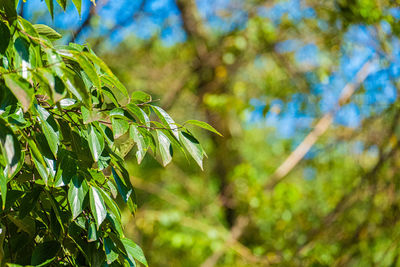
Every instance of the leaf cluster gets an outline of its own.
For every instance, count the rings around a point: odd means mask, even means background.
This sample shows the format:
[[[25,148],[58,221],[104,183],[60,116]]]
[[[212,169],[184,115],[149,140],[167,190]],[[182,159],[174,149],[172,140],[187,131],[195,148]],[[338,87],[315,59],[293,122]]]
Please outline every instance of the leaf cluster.
[[[0,182],[1,201],[0,222],[0,258],[3,264],[7,262],[25,265],[29,264],[39,266],[48,265],[100,266],[104,263],[117,265],[135,266],[137,262],[147,265],[143,252],[139,246],[125,236],[121,224],[120,203],[126,203],[131,213],[135,213],[136,206],[135,193],[124,163],[124,156],[134,148],[138,164],[142,161],[146,154],[150,154],[160,160],[165,167],[171,160],[174,148],[190,154],[201,168],[205,153],[196,138],[182,125],[177,124],[161,107],[155,106],[151,96],[143,92],[135,91],[131,95],[110,69],[93,51],[90,47],[74,44],[54,46],[53,42],[62,36],[46,25],[34,25],[16,14],[16,1],[1,1],[0,6]],[[188,123],[216,132],[214,128],[203,122],[191,120]],[[53,17],[53,1],[46,1],[50,11]],[[65,9],[66,0],[58,0],[59,4]],[[73,1],[79,10],[81,1]]]

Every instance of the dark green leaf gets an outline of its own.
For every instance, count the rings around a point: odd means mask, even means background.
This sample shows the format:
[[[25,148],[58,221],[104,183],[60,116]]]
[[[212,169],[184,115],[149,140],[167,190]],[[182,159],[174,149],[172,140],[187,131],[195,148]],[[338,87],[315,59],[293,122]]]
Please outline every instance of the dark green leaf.
[[[8,27],[4,22],[0,20],[0,41],[1,39],[0,46],[0,55],[4,55],[7,48],[9,44],[10,40],[10,32]]]
[[[117,188],[124,201],[124,202],[128,202],[129,199],[133,191],[133,189],[130,184],[127,184],[122,180],[121,179],[113,167],[112,169],[112,173],[117,186]]]
[[[54,260],[61,246],[59,242],[55,241],[49,241],[40,244],[36,246],[34,250],[32,255],[31,264],[37,266],[42,266],[49,263]]]
[[[89,223],[88,236],[88,242],[92,242],[97,240],[98,238],[96,227],[95,223],[93,221]]]
[[[88,187],[87,183],[83,178],[75,176],[76,177],[73,177],[70,183],[68,193],[68,201],[70,205],[73,219],[74,219],[83,211],[84,207],[85,197],[88,191]]]
[[[107,263],[110,264],[115,261],[118,257],[119,255],[118,250],[115,245],[111,238],[107,237],[106,236],[103,240],[104,249],[106,254]]]
[[[19,212],[19,218],[22,219],[34,208],[40,196],[41,191],[42,193],[42,188],[38,186],[37,186],[27,193],[25,195],[22,199]]]
[[[3,170],[4,169],[0,168],[0,188],[2,203],[2,208],[4,211],[6,202],[7,188],[7,178],[4,176],[3,171]]]
[[[97,230],[106,217],[107,213],[105,204],[100,192],[99,191],[97,187],[91,186],[89,192],[90,207],[94,217],[97,225]]]

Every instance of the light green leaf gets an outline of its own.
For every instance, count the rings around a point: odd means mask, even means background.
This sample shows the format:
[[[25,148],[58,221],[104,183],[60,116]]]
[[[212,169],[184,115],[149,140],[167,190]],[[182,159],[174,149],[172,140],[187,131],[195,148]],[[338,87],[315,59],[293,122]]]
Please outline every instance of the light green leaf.
[[[11,177],[17,169],[18,167],[21,156],[21,150],[20,143],[16,136],[14,134],[9,128],[2,124],[2,121],[0,121],[0,150],[6,160],[7,167],[8,177]]]
[[[100,192],[99,191],[97,187],[91,186],[89,192],[90,207],[94,217],[97,225],[97,230],[106,217],[107,213],[105,204]]]
[[[126,88],[125,87],[112,72],[111,70],[100,58],[93,54],[88,52],[83,52],[83,56],[84,55],[89,58],[92,62],[103,70],[107,75],[103,75],[102,77],[103,77],[110,83],[114,86],[122,93],[127,97],[129,96],[129,95]]]
[[[91,125],[89,125],[88,134],[88,139],[89,147],[91,151],[94,161],[97,162],[104,148],[104,138],[101,134],[96,128]]]
[[[84,103],[87,107],[91,107],[91,98],[89,94],[89,90],[85,85],[82,79],[79,74],[67,68],[62,68],[62,77],[65,84],[68,90],[79,100],[84,102]]]
[[[135,259],[140,262],[146,266],[148,266],[148,264],[143,252],[143,250],[135,243],[131,240],[127,238],[121,238],[121,242],[122,242],[128,255],[128,257],[133,263]]]
[[[129,128],[129,124],[126,120],[120,119],[114,117],[112,118],[111,119],[112,127],[114,135],[114,138],[118,138],[119,137],[127,132]]]
[[[100,188],[98,188],[103,198],[103,199],[108,207],[111,213],[116,216],[120,221],[121,217],[121,214],[119,209],[117,205],[113,199],[111,198],[109,194],[102,189]]]
[[[93,85],[99,89],[101,88],[101,81],[97,73],[95,68],[91,62],[85,56],[81,55],[77,55],[75,58],[83,70],[87,75],[93,84]]]
[[[137,118],[139,122],[147,127],[151,126],[150,125],[150,121],[149,118],[145,112],[135,104],[130,103],[130,104],[127,105],[127,108],[130,113]]]
[[[50,149],[55,157],[57,157],[58,146],[59,146],[60,141],[60,137],[59,128],[56,122],[51,114],[45,109],[39,105],[35,105],[37,111],[39,116],[40,121],[40,125],[42,129],[47,141],[50,148]]]
[[[144,92],[140,91],[134,91],[131,96],[131,100],[136,102],[139,103],[143,103],[152,101],[152,96]]]
[[[71,181],[69,185],[68,196],[68,200],[71,210],[73,219],[74,219],[83,211],[84,207],[84,203],[85,197],[88,191],[88,186],[86,180],[80,177],[74,176]]]
[[[220,133],[213,127],[207,123],[202,121],[194,120],[189,120],[184,123],[185,124],[191,124],[202,128],[215,133],[221,136],[223,135]]]
[[[184,132],[179,132],[181,142],[185,148],[197,163],[203,171],[203,167],[202,163],[204,155],[204,152],[197,139],[194,138],[191,134]]]
[[[54,9],[53,0],[45,0],[47,6],[49,11],[52,18],[53,20],[54,18]]]
[[[15,96],[21,104],[23,108],[24,112],[25,112],[30,108],[33,98],[33,93],[34,95],[33,89],[30,85],[29,82],[24,79],[19,75],[15,74],[6,74],[8,75],[4,75],[4,78],[6,85]]]
[[[148,144],[146,142],[145,138],[139,131],[135,125],[131,125],[130,128],[130,137],[133,139],[136,144],[137,148],[136,155],[138,164],[140,164],[144,157],[146,153],[148,148]]]
[[[79,14],[80,17],[81,15],[81,0],[72,0],[72,1],[76,8]]]
[[[177,139],[179,140],[179,134],[178,127],[168,113],[164,111],[161,107],[155,106],[151,106],[161,121],[163,123],[168,126]]]
[[[56,0],[59,5],[60,5],[65,12],[66,9],[66,4],[67,0]]]
[[[161,131],[156,129],[159,146],[159,149],[163,165],[164,166],[165,166],[171,162],[172,158],[172,150],[171,143],[167,136]]]
[[[62,38],[62,35],[50,27],[46,25],[42,24],[35,24],[33,26],[39,35],[45,36],[47,38],[52,41]]]

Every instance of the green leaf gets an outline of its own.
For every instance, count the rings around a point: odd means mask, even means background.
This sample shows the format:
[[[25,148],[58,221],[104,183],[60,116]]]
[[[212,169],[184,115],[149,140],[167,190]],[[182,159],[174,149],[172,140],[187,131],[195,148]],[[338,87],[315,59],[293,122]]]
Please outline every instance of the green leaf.
[[[55,178],[54,186],[58,187],[59,186],[64,186],[69,184],[71,179],[77,176],[77,161],[74,154],[70,151],[63,149],[61,149],[58,153],[58,163],[57,170]]]
[[[140,164],[144,157],[146,153],[148,148],[148,144],[146,142],[145,138],[139,131],[135,125],[131,125],[130,128],[130,136],[134,141],[135,142],[137,147],[136,156],[138,164]]]
[[[119,209],[117,205],[113,199],[111,198],[109,194],[102,189],[100,188],[98,188],[103,198],[103,199],[108,207],[111,213],[115,216],[120,220],[121,218],[121,214]]]
[[[127,89],[125,87],[112,72],[111,70],[102,60],[92,53],[86,52],[82,53],[90,59],[93,63],[101,68],[107,75],[103,75],[102,77],[103,77],[110,83],[114,86],[122,93],[127,97],[129,96]]]
[[[0,188],[2,203],[2,208],[4,211],[6,202],[7,188],[7,178],[3,175],[3,171],[0,167]]]
[[[6,85],[15,96],[21,104],[23,108],[24,112],[26,112],[30,107],[33,99],[33,95],[34,93],[28,81],[27,81],[19,75],[15,74],[6,74],[8,75],[4,75],[4,78]]]
[[[14,134],[9,128],[2,124],[2,122],[0,119],[0,150],[6,161],[7,166],[6,167],[8,175],[8,177],[11,177],[17,169],[18,167],[21,156],[21,150],[20,143],[16,136]]]
[[[47,6],[49,11],[52,18],[53,20],[54,18],[54,9],[53,0],[45,0]]]
[[[39,116],[40,121],[40,125],[42,129],[47,141],[50,148],[50,149],[55,157],[57,157],[58,146],[59,146],[60,141],[60,137],[59,128],[56,122],[51,114],[45,109],[39,105],[35,105],[37,111]]]
[[[85,85],[82,79],[79,74],[67,68],[62,68],[62,78],[67,88],[79,101],[83,101],[84,103],[87,107],[91,107],[91,98],[89,94],[89,90]]]
[[[131,96],[131,100],[135,102],[140,103],[151,102],[152,100],[152,96],[144,92],[140,91],[134,91]]]
[[[164,111],[161,107],[155,106],[151,106],[161,121],[163,123],[168,126],[177,139],[179,140],[179,134],[178,127],[168,113]]]
[[[143,250],[135,243],[131,240],[127,238],[121,238],[121,242],[122,242],[127,253],[128,258],[133,262],[134,262],[134,258],[135,259],[140,262],[146,266],[148,266],[148,264],[143,252]]]
[[[3,7],[4,10],[7,18],[10,23],[10,24],[17,18],[16,7],[16,2],[13,0],[4,0],[0,1],[0,7]]]
[[[107,263],[110,264],[115,261],[118,257],[119,255],[118,250],[110,237],[105,237],[103,240],[104,249],[106,254]]]
[[[42,24],[35,24],[33,26],[39,35],[45,36],[47,38],[52,41],[62,38],[62,35],[50,27],[46,25]]]
[[[222,136],[222,134],[217,131],[217,130],[207,123],[202,121],[194,120],[189,120],[184,123],[185,124],[191,124],[202,128],[215,133],[219,135],[220,136]]]
[[[85,197],[88,191],[88,186],[86,180],[80,177],[74,176],[71,181],[69,186],[68,195],[68,200],[71,210],[73,219],[74,219],[83,211],[84,207],[84,205]]]
[[[127,105],[127,107],[128,111],[137,118],[139,122],[147,127],[151,126],[150,125],[150,121],[146,113],[140,108],[135,104],[131,104],[131,103]]]
[[[131,185],[129,180],[127,181],[123,181],[128,179],[121,180],[121,179],[117,173],[114,168],[111,169],[116,185],[117,183],[117,189],[125,203],[128,203],[131,198],[133,194],[133,190],[132,185]]]
[[[89,192],[90,207],[94,217],[97,225],[97,230],[106,217],[107,213],[105,204],[100,192],[99,191],[97,187],[91,186]]]
[[[129,124],[126,120],[120,119],[114,117],[112,118],[111,119],[112,127],[114,135],[114,138],[118,138],[119,137],[127,132],[129,128]]]
[[[25,33],[23,34],[27,34],[26,33],[33,37],[36,37],[33,41],[34,42],[39,44],[39,42],[37,42],[39,38],[40,37],[38,33],[34,27],[30,22],[25,19],[21,17],[18,17],[18,25]],[[41,40],[39,41],[43,41],[45,40]],[[32,41],[32,39],[30,40]]]
[[[90,150],[92,154],[92,156],[95,162],[97,162],[104,148],[104,138],[101,134],[96,128],[91,125],[89,125],[88,134],[88,142]]]
[[[172,158],[172,150],[171,143],[167,136],[161,131],[156,129],[159,146],[159,149],[162,161],[164,167],[171,162]]]
[[[48,171],[47,165],[43,156],[41,152],[38,148],[36,144],[32,139],[28,139],[27,141],[29,146],[31,156],[33,161],[35,165],[37,170],[42,178],[44,179],[45,183],[46,185],[48,180],[49,174],[49,169]]]
[[[32,189],[32,190],[25,194],[20,203],[21,203],[19,212],[18,217],[21,219],[23,219],[35,206],[40,196],[41,191],[42,193],[42,188],[38,186],[37,186]]]
[[[101,88],[101,81],[97,73],[95,68],[91,62],[85,56],[81,55],[77,55],[75,58],[83,70],[88,76],[91,81],[94,85],[96,87],[99,89]]]
[[[197,139],[194,138],[191,134],[184,132],[180,132],[180,140],[185,148],[197,163],[203,171],[203,167],[202,163],[203,163],[204,152]]]
[[[8,27],[4,22],[0,20],[0,41],[1,39],[0,46],[0,55],[4,55],[9,45],[10,39],[10,31]]]
[[[88,242],[92,242],[97,240],[98,238],[98,236],[95,224],[92,220],[89,224],[88,235]]]
[[[80,17],[81,15],[81,0],[72,0],[72,1],[76,8],[79,14]]]
[[[65,12],[66,9],[66,4],[67,0],[56,0],[59,5],[60,5]]]
[[[52,240],[54,241],[50,241],[42,243],[36,246],[32,254],[31,263],[33,265],[38,266],[42,266],[51,262],[54,260],[61,246],[59,242]]]

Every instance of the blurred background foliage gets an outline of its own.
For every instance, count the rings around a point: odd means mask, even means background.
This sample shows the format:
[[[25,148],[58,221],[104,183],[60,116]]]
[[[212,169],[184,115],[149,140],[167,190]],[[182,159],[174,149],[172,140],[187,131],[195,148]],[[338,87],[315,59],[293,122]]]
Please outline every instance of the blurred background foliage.
[[[399,128],[400,108],[398,98],[400,67],[400,10],[398,1],[390,0],[321,1],[311,0],[121,0],[117,1],[97,0],[95,6],[84,0],[80,16],[71,4],[65,13],[60,10],[54,21],[45,13],[46,4],[38,0],[28,0],[20,3],[20,14],[36,23],[47,23],[65,35],[60,43],[76,42],[87,43],[104,59],[130,91],[141,90],[150,93],[179,123],[191,118],[207,121],[222,133],[223,137],[201,131],[196,133],[209,154],[203,171],[181,154],[166,168],[147,156],[141,166],[137,166],[134,151],[125,158],[138,194],[139,207],[135,218],[125,217],[125,229],[133,239],[141,245],[151,266],[400,266],[400,231]]]

